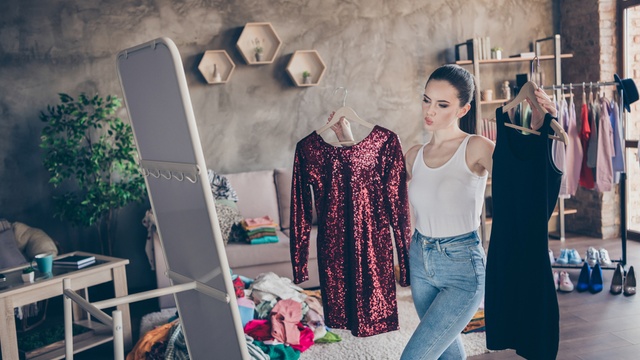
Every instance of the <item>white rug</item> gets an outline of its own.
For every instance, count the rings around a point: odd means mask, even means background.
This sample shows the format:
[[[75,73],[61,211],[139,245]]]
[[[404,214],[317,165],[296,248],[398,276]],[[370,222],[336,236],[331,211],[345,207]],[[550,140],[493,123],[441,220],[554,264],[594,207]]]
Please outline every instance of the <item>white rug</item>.
[[[325,344],[316,344],[301,354],[300,360],[334,360],[338,359],[361,360],[390,360],[399,359],[404,348],[413,333],[419,322],[412,300],[410,288],[399,287],[397,292],[400,326],[400,330],[365,338],[353,337],[349,330],[331,330],[342,338],[341,342]],[[175,314],[177,308],[168,308],[161,311],[145,315],[141,321],[140,334],[143,334],[157,326],[166,323],[168,319]],[[486,349],[484,332],[463,334],[463,340],[467,356],[472,356],[490,352]]]
[[[412,301],[410,288],[398,287],[397,293],[400,330],[374,336],[361,338],[352,336],[349,330],[331,330],[342,338],[342,342],[325,344],[315,344],[301,355],[300,360],[334,360],[338,359],[361,360],[392,360],[399,359],[405,346],[419,323],[418,317]],[[484,331],[462,335],[467,356],[477,355],[489,352],[486,348]]]

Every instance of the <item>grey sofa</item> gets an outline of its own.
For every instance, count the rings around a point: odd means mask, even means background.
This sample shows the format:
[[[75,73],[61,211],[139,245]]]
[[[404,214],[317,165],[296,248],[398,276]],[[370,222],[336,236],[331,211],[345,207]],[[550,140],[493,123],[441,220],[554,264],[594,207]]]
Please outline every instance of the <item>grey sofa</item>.
[[[291,187],[292,173],[291,169],[268,170],[237,173],[225,175],[238,196],[238,208],[243,218],[255,218],[269,215],[281,228],[277,231],[279,242],[275,243],[256,245],[230,242],[225,246],[228,262],[234,274],[242,275],[251,278],[265,272],[273,272],[289,279],[293,278],[289,244],[290,222]],[[319,286],[316,239],[317,229],[315,211],[314,214],[314,225],[311,231],[311,239],[309,253],[309,280],[299,285],[304,288],[313,288]],[[169,286],[170,282],[166,275],[166,265],[159,239],[154,239],[154,253],[156,268],[156,276],[159,288]],[[160,297],[160,307],[165,308],[175,306],[173,296]]]

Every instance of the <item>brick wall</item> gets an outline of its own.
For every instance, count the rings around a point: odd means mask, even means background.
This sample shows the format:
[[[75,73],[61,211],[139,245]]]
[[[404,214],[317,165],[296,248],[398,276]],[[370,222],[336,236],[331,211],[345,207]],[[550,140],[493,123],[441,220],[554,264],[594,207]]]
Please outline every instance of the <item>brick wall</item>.
[[[563,46],[563,52],[575,54],[573,58],[563,62],[563,82],[604,81],[613,81],[613,73],[619,73],[617,66],[616,13],[616,0],[564,0],[560,4],[561,31]],[[620,206],[619,187],[617,186],[611,191],[603,193],[593,190],[579,189],[576,196],[566,201],[566,208],[578,208],[578,214],[567,216],[566,231],[604,238],[611,238],[620,236]],[[613,88],[609,87],[607,91],[609,99],[612,99]],[[578,104],[583,100],[577,96]]]

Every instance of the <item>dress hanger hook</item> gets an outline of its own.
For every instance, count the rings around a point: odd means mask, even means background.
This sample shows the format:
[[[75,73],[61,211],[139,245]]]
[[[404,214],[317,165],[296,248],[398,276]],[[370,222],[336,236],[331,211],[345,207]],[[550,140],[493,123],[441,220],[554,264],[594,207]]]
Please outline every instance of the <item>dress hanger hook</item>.
[[[334,90],[333,95],[335,95],[337,91],[341,89],[344,90],[343,104],[342,105],[344,108],[346,105],[346,99],[348,94],[348,90],[344,87],[340,86],[341,87],[338,87]]]

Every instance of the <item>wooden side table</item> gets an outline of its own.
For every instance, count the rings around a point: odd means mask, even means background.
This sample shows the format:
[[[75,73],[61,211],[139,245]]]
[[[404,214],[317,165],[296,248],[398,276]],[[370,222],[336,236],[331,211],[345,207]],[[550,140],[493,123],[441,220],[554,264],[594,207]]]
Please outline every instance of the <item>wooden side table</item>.
[[[5,326],[0,326],[0,345],[2,349],[2,359],[19,359],[14,311],[15,307],[62,295],[63,291],[63,278],[71,278],[73,290],[80,291],[96,285],[108,282],[113,282],[115,297],[119,297],[128,295],[125,267],[130,260],[80,252],[59,255],[56,259],[72,255],[94,255],[97,263],[81,269],[62,269],[54,267],[53,276],[47,278],[38,272],[35,283],[23,283],[20,276],[22,268],[5,269],[1,272],[6,276],[6,281],[0,283],[0,319],[4,319]],[[124,304],[116,307],[122,312],[123,323],[124,347],[129,350],[132,346],[132,337],[129,304]],[[94,336],[74,345],[74,352],[79,352],[111,340],[113,336],[104,334]],[[64,348],[43,354],[43,359],[59,359],[64,357]],[[99,325],[88,321],[86,325]],[[81,314],[77,310],[74,314]]]

